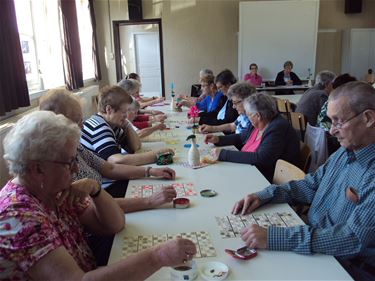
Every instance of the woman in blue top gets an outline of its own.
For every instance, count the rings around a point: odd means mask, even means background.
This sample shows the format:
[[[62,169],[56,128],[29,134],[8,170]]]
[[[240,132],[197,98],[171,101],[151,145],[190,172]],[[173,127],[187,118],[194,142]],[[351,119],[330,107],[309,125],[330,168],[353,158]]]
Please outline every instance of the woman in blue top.
[[[186,99],[180,102],[178,106],[185,106],[190,107],[196,105],[201,112],[212,112],[220,109],[224,105],[226,98],[221,91],[217,91],[217,88],[213,78],[216,78],[212,75],[207,75],[201,79],[201,86],[202,94],[205,94],[205,98],[201,101]]]

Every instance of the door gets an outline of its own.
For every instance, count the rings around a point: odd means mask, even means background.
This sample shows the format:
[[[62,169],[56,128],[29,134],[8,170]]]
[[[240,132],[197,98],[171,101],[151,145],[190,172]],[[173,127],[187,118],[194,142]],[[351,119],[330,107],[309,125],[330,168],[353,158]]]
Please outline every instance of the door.
[[[141,94],[148,97],[155,96],[162,96],[161,78],[159,34],[156,32],[149,32],[145,33],[135,33],[134,35],[136,72],[140,75],[142,83],[142,87]]]

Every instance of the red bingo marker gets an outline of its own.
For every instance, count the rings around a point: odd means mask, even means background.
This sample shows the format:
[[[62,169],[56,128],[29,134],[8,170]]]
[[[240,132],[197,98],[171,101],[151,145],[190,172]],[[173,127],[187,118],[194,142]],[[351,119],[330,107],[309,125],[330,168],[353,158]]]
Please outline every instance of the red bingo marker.
[[[254,249],[246,246],[235,250],[225,249],[225,252],[232,256],[234,258],[244,260],[248,260],[256,256],[257,255],[257,251]]]

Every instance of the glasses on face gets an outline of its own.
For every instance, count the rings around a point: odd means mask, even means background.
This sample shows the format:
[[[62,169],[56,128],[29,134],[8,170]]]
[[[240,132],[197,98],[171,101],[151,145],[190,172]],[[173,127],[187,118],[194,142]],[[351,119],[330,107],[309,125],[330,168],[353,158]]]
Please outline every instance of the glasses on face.
[[[251,67],[251,70],[257,70],[257,67]]]
[[[242,102],[242,100],[238,100],[236,101],[232,100],[233,105],[236,106]]]
[[[358,113],[344,121],[338,122],[336,122],[332,121],[332,126],[330,127],[335,128],[339,130],[343,128],[343,126],[360,115],[365,111],[368,109],[366,109]]]
[[[74,166],[74,165],[78,164],[78,155],[76,155],[72,160],[68,162],[69,161],[54,161],[48,160],[48,162],[50,162],[54,163],[68,166],[69,170],[72,171]]]

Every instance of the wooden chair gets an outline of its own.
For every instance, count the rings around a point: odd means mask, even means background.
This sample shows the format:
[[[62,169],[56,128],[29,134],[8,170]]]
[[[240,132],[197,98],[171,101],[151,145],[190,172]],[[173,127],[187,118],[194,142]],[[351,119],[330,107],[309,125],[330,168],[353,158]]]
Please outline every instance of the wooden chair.
[[[276,184],[284,184],[290,181],[295,180],[300,180],[304,178],[306,174],[302,170],[290,163],[281,159],[277,160],[274,174],[273,183]],[[292,206],[293,208],[296,212],[302,219],[306,224],[307,221],[307,214],[309,209],[309,205],[299,204]]]
[[[276,98],[277,102],[278,111],[284,116],[285,116],[288,121],[291,122],[290,116],[290,112],[292,112],[291,104],[290,104],[289,100]]]
[[[306,130],[307,121],[305,117],[302,113],[295,112],[289,112],[291,124],[295,130],[299,132],[301,141],[304,141],[304,137]]]
[[[300,168],[307,174],[311,163],[311,152],[310,147],[306,144],[304,142],[300,141],[300,150],[301,162],[301,166]]]
[[[301,169],[286,161],[281,159],[277,160],[274,174],[273,183],[276,184],[283,184],[288,182],[292,180],[299,180],[304,178],[306,174]]]

